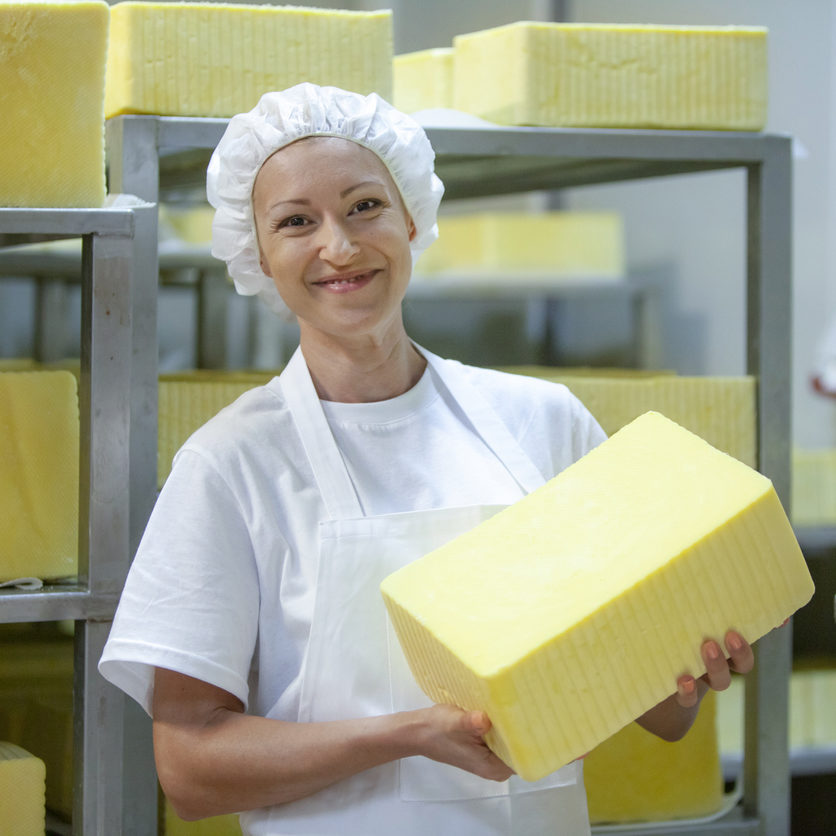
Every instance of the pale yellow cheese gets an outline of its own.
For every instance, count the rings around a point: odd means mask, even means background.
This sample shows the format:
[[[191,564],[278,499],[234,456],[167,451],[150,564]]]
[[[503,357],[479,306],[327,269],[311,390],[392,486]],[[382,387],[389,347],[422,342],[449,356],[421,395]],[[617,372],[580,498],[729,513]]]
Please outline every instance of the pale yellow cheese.
[[[814,586],[789,523],[770,480],[659,414],[650,412],[635,420],[542,487],[476,528],[384,579],[382,590],[392,621],[417,681],[432,699],[486,711],[494,726],[485,739],[498,755],[526,780],[536,780],[588,751],[670,694],[681,673],[703,674],[700,650],[703,639],[736,628],[753,642],[809,600]]]
[[[616,212],[565,212],[555,211],[542,213],[494,212],[442,216],[438,218],[439,238],[416,262],[415,274],[467,275],[483,280],[494,278],[504,282],[534,280],[552,281],[562,278],[622,279],[625,273],[622,219]]]
[[[254,107],[263,93],[283,89],[303,81],[337,86],[364,94],[375,92],[389,100],[392,89],[392,11],[361,12],[281,6],[210,3],[180,3],[124,2],[111,8],[111,46],[108,56],[105,110],[107,117],[127,113],[214,117],[227,117]]]
[[[237,815],[224,815],[207,818],[195,821],[184,821],[174,811],[169,801],[165,798],[164,823],[159,836],[241,836],[241,827]]]
[[[399,110],[408,113],[429,109],[453,108],[453,48],[433,48],[394,56],[393,62],[393,103]]]
[[[19,746],[8,742],[0,742],[0,824],[3,832],[17,836],[43,836],[45,829],[45,799],[44,792],[45,770],[43,762]]]
[[[543,366],[506,367],[506,371],[525,374],[565,384],[594,415],[608,436],[649,410],[658,411],[703,438],[712,445],[752,467],[757,465],[756,387],[754,377],[693,377],[643,372],[633,373],[626,370],[605,372],[597,374],[592,371],[555,369]]]
[[[760,130],[765,125],[767,110],[767,30],[757,27],[706,27],[520,22],[454,38],[454,107],[498,124],[585,127]]]
[[[24,577],[53,578],[77,574],[78,535],[79,417],[76,378],[68,371],[0,372],[0,533],[0,581]]]
[[[792,455],[792,497],[791,514],[793,522],[800,526],[825,526],[836,525],[836,449],[810,449],[796,448]]]
[[[0,2],[0,199],[0,206],[25,207],[100,207],[105,199],[104,82],[108,29],[108,5],[98,0],[76,0],[72,2]]]
[[[664,741],[632,723],[596,747],[584,760],[584,777],[590,820],[593,824],[690,819],[708,816],[718,811],[724,803],[723,780],[716,724],[716,701],[714,692],[709,692],[702,700],[698,716],[688,733],[682,740],[672,743]]]
[[[270,372],[226,372],[205,370],[160,376],[158,392],[158,483],[160,487],[169,475],[173,457],[190,435],[222,409],[251,388],[266,383],[274,376]]]

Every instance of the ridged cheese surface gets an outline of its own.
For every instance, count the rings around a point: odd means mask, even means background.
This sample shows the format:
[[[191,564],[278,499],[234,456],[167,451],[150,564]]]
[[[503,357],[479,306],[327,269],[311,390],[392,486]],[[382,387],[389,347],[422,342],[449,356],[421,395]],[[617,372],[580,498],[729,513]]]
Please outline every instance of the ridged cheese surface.
[[[453,48],[435,48],[397,55],[393,61],[393,104],[402,111],[408,113],[429,109],[453,107]]]
[[[253,108],[263,93],[283,89],[303,81],[336,86],[366,94],[372,92],[391,99],[392,81],[392,12],[358,12],[283,6],[200,3],[162,3],[128,2],[115,4],[111,10],[111,47],[108,58],[105,110],[107,117],[127,113],[215,117],[227,117]]]
[[[45,798],[44,793],[45,767],[42,761],[15,744],[6,742],[0,742],[0,824],[3,832],[17,836],[42,836],[45,832]]]
[[[604,279],[621,279],[625,274],[622,220],[616,212],[552,212],[536,213],[488,212],[474,214],[441,216],[438,221],[439,237],[416,262],[415,273],[459,273],[484,278],[496,277],[504,282],[537,278],[546,279],[594,277]]]
[[[761,27],[700,27],[518,22],[493,29],[461,35],[454,39],[454,107],[500,124],[581,127],[760,130],[765,126],[767,111],[767,32]]]
[[[77,574],[78,534],[79,435],[79,413],[76,378],[67,371],[0,372],[0,577],[2,581],[23,577],[54,578]]]
[[[752,642],[779,624],[812,597],[813,584],[789,522],[769,480],[656,412],[636,419],[545,485],[476,528],[384,579],[381,592],[417,682],[433,700],[486,711],[494,724],[486,739],[497,754],[526,780],[536,780],[582,755],[673,692],[677,676],[687,671],[699,677],[704,671],[699,649],[705,636],[723,636],[728,628],[738,629]]]
[[[675,743],[666,742],[643,729],[635,723],[631,723],[595,748],[584,760],[584,783],[586,789],[590,821],[594,824],[662,821],[705,817],[717,812],[723,804],[723,781],[716,721],[717,708],[715,692],[709,692],[702,700],[697,718],[686,736]]]
[[[817,450],[800,448],[793,451],[792,508],[792,518],[795,525],[828,526],[836,525],[836,449],[823,449]]]
[[[96,0],[78,0],[74,2],[0,2],[0,202],[0,206],[45,208],[100,207],[105,199],[104,94],[109,6]]]

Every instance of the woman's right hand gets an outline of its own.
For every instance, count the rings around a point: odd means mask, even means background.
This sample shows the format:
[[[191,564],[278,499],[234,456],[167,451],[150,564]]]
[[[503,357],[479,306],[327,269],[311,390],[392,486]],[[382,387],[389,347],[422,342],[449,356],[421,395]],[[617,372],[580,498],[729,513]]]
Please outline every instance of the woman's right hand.
[[[415,754],[423,755],[434,760],[453,765],[483,778],[502,782],[515,773],[485,744],[484,736],[491,728],[490,720],[483,711],[467,711],[451,705],[439,704],[428,708],[405,713],[413,721],[408,725],[414,736]]]

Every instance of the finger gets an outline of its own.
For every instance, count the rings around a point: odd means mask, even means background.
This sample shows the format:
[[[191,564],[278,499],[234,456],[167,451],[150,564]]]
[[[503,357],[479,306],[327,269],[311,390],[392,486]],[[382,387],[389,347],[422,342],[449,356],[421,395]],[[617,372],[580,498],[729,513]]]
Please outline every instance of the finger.
[[[698,701],[698,692],[696,682],[692,676],[688,675],[683,675],[677,681],[677,700],[680,706],[684,708],[689,708],[695,706]]]
[[[713,690],[722,691],[729,687],[731,680],[731,673],[724,653],[719,644],[715,640],[711,639],[704,642],[701,649],[702,657],[706,667],[705,679]]]
[[[731,630],[726,633],[725,639],[725,643],[729,656],[729,667],[734,671],[743,674],[750,672],[754,666],[754,654],[752,648],[742,635],[736,631]]]
[[[471,711],[465,713],[462,717],[462,722],[465,729],[481,737],[485,735],[491,728],[491,723],[486,713],[482,711]]]

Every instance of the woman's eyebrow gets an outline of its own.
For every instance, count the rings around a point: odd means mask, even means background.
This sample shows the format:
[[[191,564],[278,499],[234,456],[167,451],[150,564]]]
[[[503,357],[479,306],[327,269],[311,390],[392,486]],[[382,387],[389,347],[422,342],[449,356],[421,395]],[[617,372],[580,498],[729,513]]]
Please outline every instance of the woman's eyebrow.
[[[377,180],[367,180],[351,186],[340,192],[340,197],[344,198],[345,197],[355,190],[369,186],[382,186],[383,184]]]

